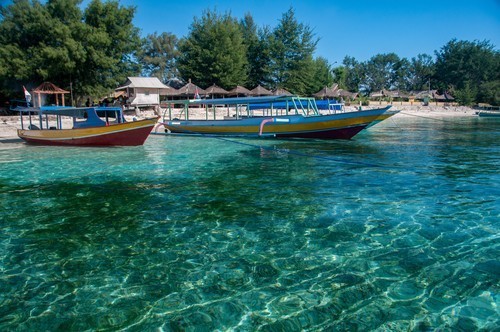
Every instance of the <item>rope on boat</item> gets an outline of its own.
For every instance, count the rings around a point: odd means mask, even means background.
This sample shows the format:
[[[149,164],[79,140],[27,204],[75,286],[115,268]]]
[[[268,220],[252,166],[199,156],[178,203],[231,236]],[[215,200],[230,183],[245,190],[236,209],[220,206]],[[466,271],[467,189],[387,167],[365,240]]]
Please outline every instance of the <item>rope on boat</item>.
[[[241,142],[236,141],[221,137],[212,137],[225,141],[246,146],[262,149],[270,151],[275,151],[303,157],[307,157],[316,159],[320,160],[324,160],[351,165],[357,166],[368,167],[380,168],[385,166],[376,164],[363,162],[343,160],[344,159],[335,158],[324,156],[313,155],[305,153],[300,152],[295,150],[278,148],[274,147],[268,147],[249,143]]]
[[[342,159],[330,157],[313,155],[289,149],[284,149],[273,147],[268,147],[250,143],[246,142],[238,141],[226,138],[219,135],[209,134],[182,129],[184,131],[188,134],[211,138],[217,139],[223,141],[235,144],[272,151],[275,151],[303,157],[307,157],[322,160],[326,160],[344,164],[365,167],[371,167],[380,168],[385,166],[377,164],[355,161],[350,161]],[[159,133],[155,130],[154,134],[161,135],[168,135],[166,134]],[[165,123],[159,122],[158,124],[165,127]],[[170,127],[175,127],[175,125],[169,124]]]
[[[453,121],[448,120],[432,117],[433,116],[428,116],[415,114],[407,113],[403,111],[399,112],[402,114],[409,115],[414,117],[423,119],[432,120],[440,122],[455,122]]]
[[[413,114],[404,112],[405,111],[401,111],[400,113],[411,116],[424,119],[436,121],[437,122],[454,124],[459,123],[465,123],[465,121],[450,120],[441,118],[431,117],[420,115]],[[483,125],[483,127],[489,129],[494,130],[498,129],[498,127],[493,125],[489,126],[488,125],[486,126]]]
[[[437,121],[440,122],[451,123],[455,123],[458,121],[447,120],[440,118],[426,116],[409,113],[402,111],[399,112],[402,114],[403,114],[415,117],[420,118]]]

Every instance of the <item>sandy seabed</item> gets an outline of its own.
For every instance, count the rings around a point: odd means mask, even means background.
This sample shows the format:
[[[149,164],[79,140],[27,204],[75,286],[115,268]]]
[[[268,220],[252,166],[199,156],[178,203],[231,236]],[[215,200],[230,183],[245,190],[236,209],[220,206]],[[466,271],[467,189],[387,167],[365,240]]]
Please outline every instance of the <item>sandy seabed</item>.
[[[400,110],[400,112],[393,117],[410,117],[414,116],[419,117],[431,117],[436,118],[453,117],[476,116],[476,111],[471,108],[462,106],[449,106],[445,107],[441,106],[404,106],[393,105],[392,110]],[[18,138],[16,130],[21,128],[21,122],[19,116],[0,116],[0,142]],[[191,118],[205,118],[205,109],[200,109],[189,112],[194,116]],[[63,119],[63,128],[70,128],[72,119]],[[380,107],[384,107],[386,105],[375,105],[373,106],[363,107],[363,109],[367,109]],[[345,111],[354,111],[356,107],[352,106],[347,106]],[[147,113],[141,114],[145,117],[151,117],[155,114],[151,112],[151,114]],[[23,124],[27,127],[29,123],[26,116]],[[130,116],[126,116],[127,121],[132,121],[134,117]],[[36,124],[38,119],[33,122]]]

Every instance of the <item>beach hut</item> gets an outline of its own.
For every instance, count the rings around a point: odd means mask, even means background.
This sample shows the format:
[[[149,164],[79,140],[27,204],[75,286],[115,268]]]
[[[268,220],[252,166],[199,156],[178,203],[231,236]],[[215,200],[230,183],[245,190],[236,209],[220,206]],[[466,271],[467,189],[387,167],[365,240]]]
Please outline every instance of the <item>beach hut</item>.
[[[274,94],[270,91],[266,89],[260,85],[259,85],[250,91],[252,96],[269,96]]]
[[[342,89],[338,89],[337,91],[340,98],[340,102],[342,103],[346,101],[346,105],[350,105],[350,104],[353,100],[357,98],[358,94],[359,93],[352,92]]]
[[[186,84],[182,87],[178,89],[178,91],[177,96],[181,96],[190,99],[188,98],[195,99],[200,99],[202,95],[207,95],[206,91],[190,81],[192,80],[190,78],[187,84]]]
[[[382,98],[384,95],[382,90],[378,91],[375,91],[370,93],[369,98],[370,96],[370,99]]]
[[[61,98],[61,106],[65,106],[64,95],[71,92],[62,89],[50,82],[44,82],[33,90],[35,97],[33,101],[34,106],[37,107],[44,106],[41,104],[46,102],[46,98],[45,95],[53,95],[55,98],[55,105],[60,107],[59,100],[59,95]]]
[[[211,96],[213,99],[216,95],[217,97],[221,96],[223,97],[229,93],[228,91],[220,87],[215,84],[213,84],[213,85],[206,89],[205,90],[207,96]]]
[[[338,95],[346,99],[354,100],[358,95],[359,94],[355,92],[351,92],[343,89],[339,89],[338,91]]]
[[[338,85],[335,85],[331,87],[326,87],[326,86],[316,93],[312,95],[316,98],[322,99],[335,98],[339,96],[337,89]]]
[[[242,86],[237,86],[228,92],[228,96],[237,96],[235,97],[242,96],[248,96],[252,95],[252,92],[246,88]]]
[[[128,97],[127,104],[129,106],[141,108],[142,107],[160,106],[160,95],[169,96],[178,93],[175,89],[164,84],[156,77],[128,77],[125,85],[115,89],[115,92],[126,91],[126,96]]]
[[[294,95],[285,89],[281,88],[276,88],[272,93],[277,96],[291,96]]]
[[[445,91],[442,95],[437,94],[437,91],[434,95],[434,99],[439,102],[449,102],[454,101],[454,99],[449,93]]]

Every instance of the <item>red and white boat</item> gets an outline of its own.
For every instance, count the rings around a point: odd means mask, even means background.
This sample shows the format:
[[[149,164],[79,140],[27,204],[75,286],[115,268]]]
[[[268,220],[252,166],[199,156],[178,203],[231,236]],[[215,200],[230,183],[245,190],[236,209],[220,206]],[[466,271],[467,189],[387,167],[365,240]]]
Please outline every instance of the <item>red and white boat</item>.
[[[152,118],[129,122],[125,121],[121,107],[84,107],[80,108],[70,107],[43,107],[37,108],[27,107],[15,109],[21,113],[21,127],[18,131],[18,136],[28,143],[44,145],[75,146],[132,146],[143,145],[159,118]],[[72,128],[63,128],[63,116],[72,118]],[[29,115],[29,126],[24,129],[23,115]],[[31,118],[35,114],[35,121]]]

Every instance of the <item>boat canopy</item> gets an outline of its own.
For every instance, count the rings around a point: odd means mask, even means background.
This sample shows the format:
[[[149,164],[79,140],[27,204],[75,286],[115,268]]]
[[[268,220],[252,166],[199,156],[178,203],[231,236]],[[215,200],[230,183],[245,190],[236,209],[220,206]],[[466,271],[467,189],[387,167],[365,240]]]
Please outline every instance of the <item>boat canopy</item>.
[[[77,117],[77,118],[85,116],[85,114],[90,113],[94,111],[101,113],[114,113],[118,112],[121,113],[122,109],[119,107],[72,107],[50,106],[44,106],[40,107],[18,107],[12,110],[23,113],[27,113],[45,115],[57,115],[62,116]]]
[[[287,111],[292,110],[297,114],[302,114],[306,116],[315,115],[320,115],[314,98],[280,95],[278,96],[241,97],[231,98],[203,99],[185,100],[180,100],[172,101],[172,104],[182,104],[186,109],[190,106],[203,106],[207,108],[210,106],[236,106],[236,108],[243,106],[247,107],[247,110],[262,110],[266,109],[285,110]]]
[[[175,101],[173,102],[186,105],[225,105],[229,106],[234,105],[248,105],[249,110],[270,109],[270,108],[277,109],[317,108],[319,110],[341,110],[343,105],[334,99],[330,100],[316,100],[312,98],[284,95],[279,95],[277,96],[243,97],[229,98],[205,99],[183,100]]]
[[[303,98],[298,97],[288,96],[265,96],[261,97],[244,97],[226,98],[204,99],[177,100],[171,102],[178,104],[197,105],[246,105],[254,103],[276,103],[276,102],[289,100],[292,98]]]
[[[73,128],[80,128],[96,126],[104,126],[109,123],[109,118],[114,118],[116,123],[120,123],[125,122],[121,107],[77,107],[44,106],[40,107],[18,107],[13,110],[20,112],[21,126],[24,130],[23,115],[29,115],[30,127],[31,125],[31,118],[33,114],[39,118],[39,129],[43,128],[42,118],[45,116],[45,125],[46,129],[50,129],[48,121],[48,115],[53,115],[57,116],[57,124],[55,128],[62,129],[61,117],[65,116],[73,118]],[[84,119],[84,121],[77,121],[80,119]],[[106,119],[102,121],[101,117]]]

